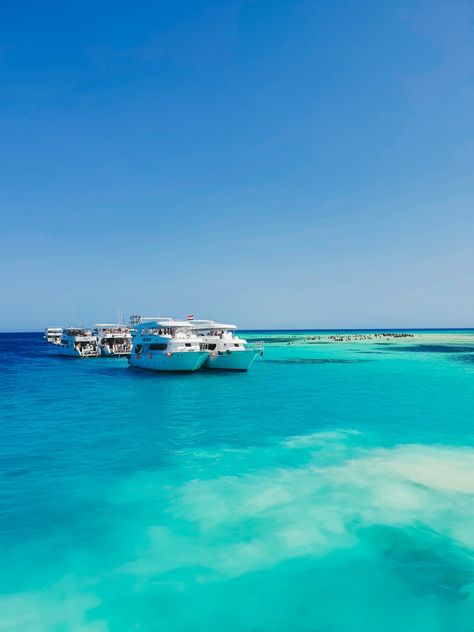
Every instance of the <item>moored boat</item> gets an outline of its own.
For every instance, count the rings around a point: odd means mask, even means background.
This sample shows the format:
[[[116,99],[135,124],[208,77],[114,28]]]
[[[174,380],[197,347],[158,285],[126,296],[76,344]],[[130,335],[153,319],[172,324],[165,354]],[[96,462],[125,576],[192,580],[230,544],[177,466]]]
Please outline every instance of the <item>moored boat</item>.
[[[61,327],[46,327],[43,337],[48,343],[55,344],[59,344],[61,340],[62,334],[63,331]]]
[[[58,345],[58,351],[60,355],[82,358],[87,357],[96,357],[100,355],[96,336],[92,334],[91,330],[80,327],[69,327],[71,328],[64,329],[62,335],[60,342]]]
[[[210,352],[206,349],[202,339],[194,333],[192,325],[186,321],[181,321],[168,318],[161,318],[156,320],[142,322],[136,325],[136,331],[133,341],[133,346],[129,360],[130,366],[147,370],[158,371],[192,372],[200,369],[208,358]]]
[[[208,358],[203,367],[207,369],[242,371],[247,371],[258,356],[263,356],[263,343],[259,342],[249,343],[244,339],[236,335],[236,326],[231,324],[226,324],[220,323],[210,320],[192,320],[192,326],[197,335],[202,339],[210,353]]]
[[[130,355],[132,344],[132,337],[128,326],[117,324],[96,324],[92,334],[96,336],[98,348],[102,356],[109,357],[126,356]]]

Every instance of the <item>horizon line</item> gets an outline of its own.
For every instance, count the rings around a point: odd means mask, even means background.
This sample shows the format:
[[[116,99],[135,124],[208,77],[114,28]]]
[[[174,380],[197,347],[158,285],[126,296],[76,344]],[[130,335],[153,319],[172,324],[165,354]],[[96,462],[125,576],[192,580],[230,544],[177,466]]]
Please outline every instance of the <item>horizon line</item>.
[[[383,331],[381,332],[390,331],[474,331],[474,326],[472,327],[352,327],[330,328],[318,327],[292,328],[288,327],[268,328],[237,328],[237,331],[244,332],[265,332],[280,331],[303,332],[339,332],[362,331]],[[5,334],[40,334],[44,333],[44,329],[40,330],[12,330],[0,331],[0,335]],[[64,327],[66,330],[68,327]]]

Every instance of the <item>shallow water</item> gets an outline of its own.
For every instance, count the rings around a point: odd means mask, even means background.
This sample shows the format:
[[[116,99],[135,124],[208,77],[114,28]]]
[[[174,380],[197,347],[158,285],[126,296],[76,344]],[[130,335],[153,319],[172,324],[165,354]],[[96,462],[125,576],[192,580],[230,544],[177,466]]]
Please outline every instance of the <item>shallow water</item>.
[[[0,572],[0,629],[26,631],[204,631],[225,630],[345,632],[471,632],[474,628],[474,453],[473,440],[474,368],[469,341],[450,352],[436,346],[419,348],[420,338],[397,345],[371,343],[312,343],[299,333],[267,332],[266,360],[257,362],[247,374],[203,373],[183,376],[150,374],[129,369],[125,360],[59,358],[38,334],[3,334],[0,338],[0,413],[2,418],[0,510],[1,559]]]

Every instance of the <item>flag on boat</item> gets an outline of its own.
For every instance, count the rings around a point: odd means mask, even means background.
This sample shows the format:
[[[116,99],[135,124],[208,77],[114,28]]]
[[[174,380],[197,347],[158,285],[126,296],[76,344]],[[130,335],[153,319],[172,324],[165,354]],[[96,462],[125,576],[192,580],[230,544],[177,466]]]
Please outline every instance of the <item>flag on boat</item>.
[[[192,314],[191,314],[187,316],[187,320],[192,320],[194,319],[194,315]]]

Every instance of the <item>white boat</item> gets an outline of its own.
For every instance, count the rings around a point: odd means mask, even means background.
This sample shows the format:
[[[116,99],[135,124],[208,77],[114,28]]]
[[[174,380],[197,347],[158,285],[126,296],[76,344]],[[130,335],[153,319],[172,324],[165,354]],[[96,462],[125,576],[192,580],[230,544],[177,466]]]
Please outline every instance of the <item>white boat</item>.
[[[263,356],[263,343],[259,342],[249,343],[244,339],[237,336],[235,332],[236,325],[219,323],[211,320],[191,320],[193,329],[204,342],[210,353],[209,357],[205,363],[204,368],[211,369],[241,371],[247,371],[258,356]]]
[[[46,327],[43,337],[48,343],[55,344],[59,344],[61,340],[62,333],[63,331],[61,327]]]
[[[59,354],[74,357],[96,357],[100,355],[100,352],[98,348],[97,339],[90,330],[79,327],[72,327],[64,329],[58,348]]]
[[[92,334],[96,336],[99,351],[101,355],[106,357],[125,356],[130,355],[132,344],[132,338],[130,330],[128,326],[117,324],[96,324]]]
[[[197,336],[189,322],[160,317],[155,320],[142,319],[143,322],[136,325],[136,332],[133,339],[133,346],[129,361],[130,366],[155,371],[171,371],[188,372],[195,371],[201,368],[208,358],[210,352],[204,348],[202,337]]]

